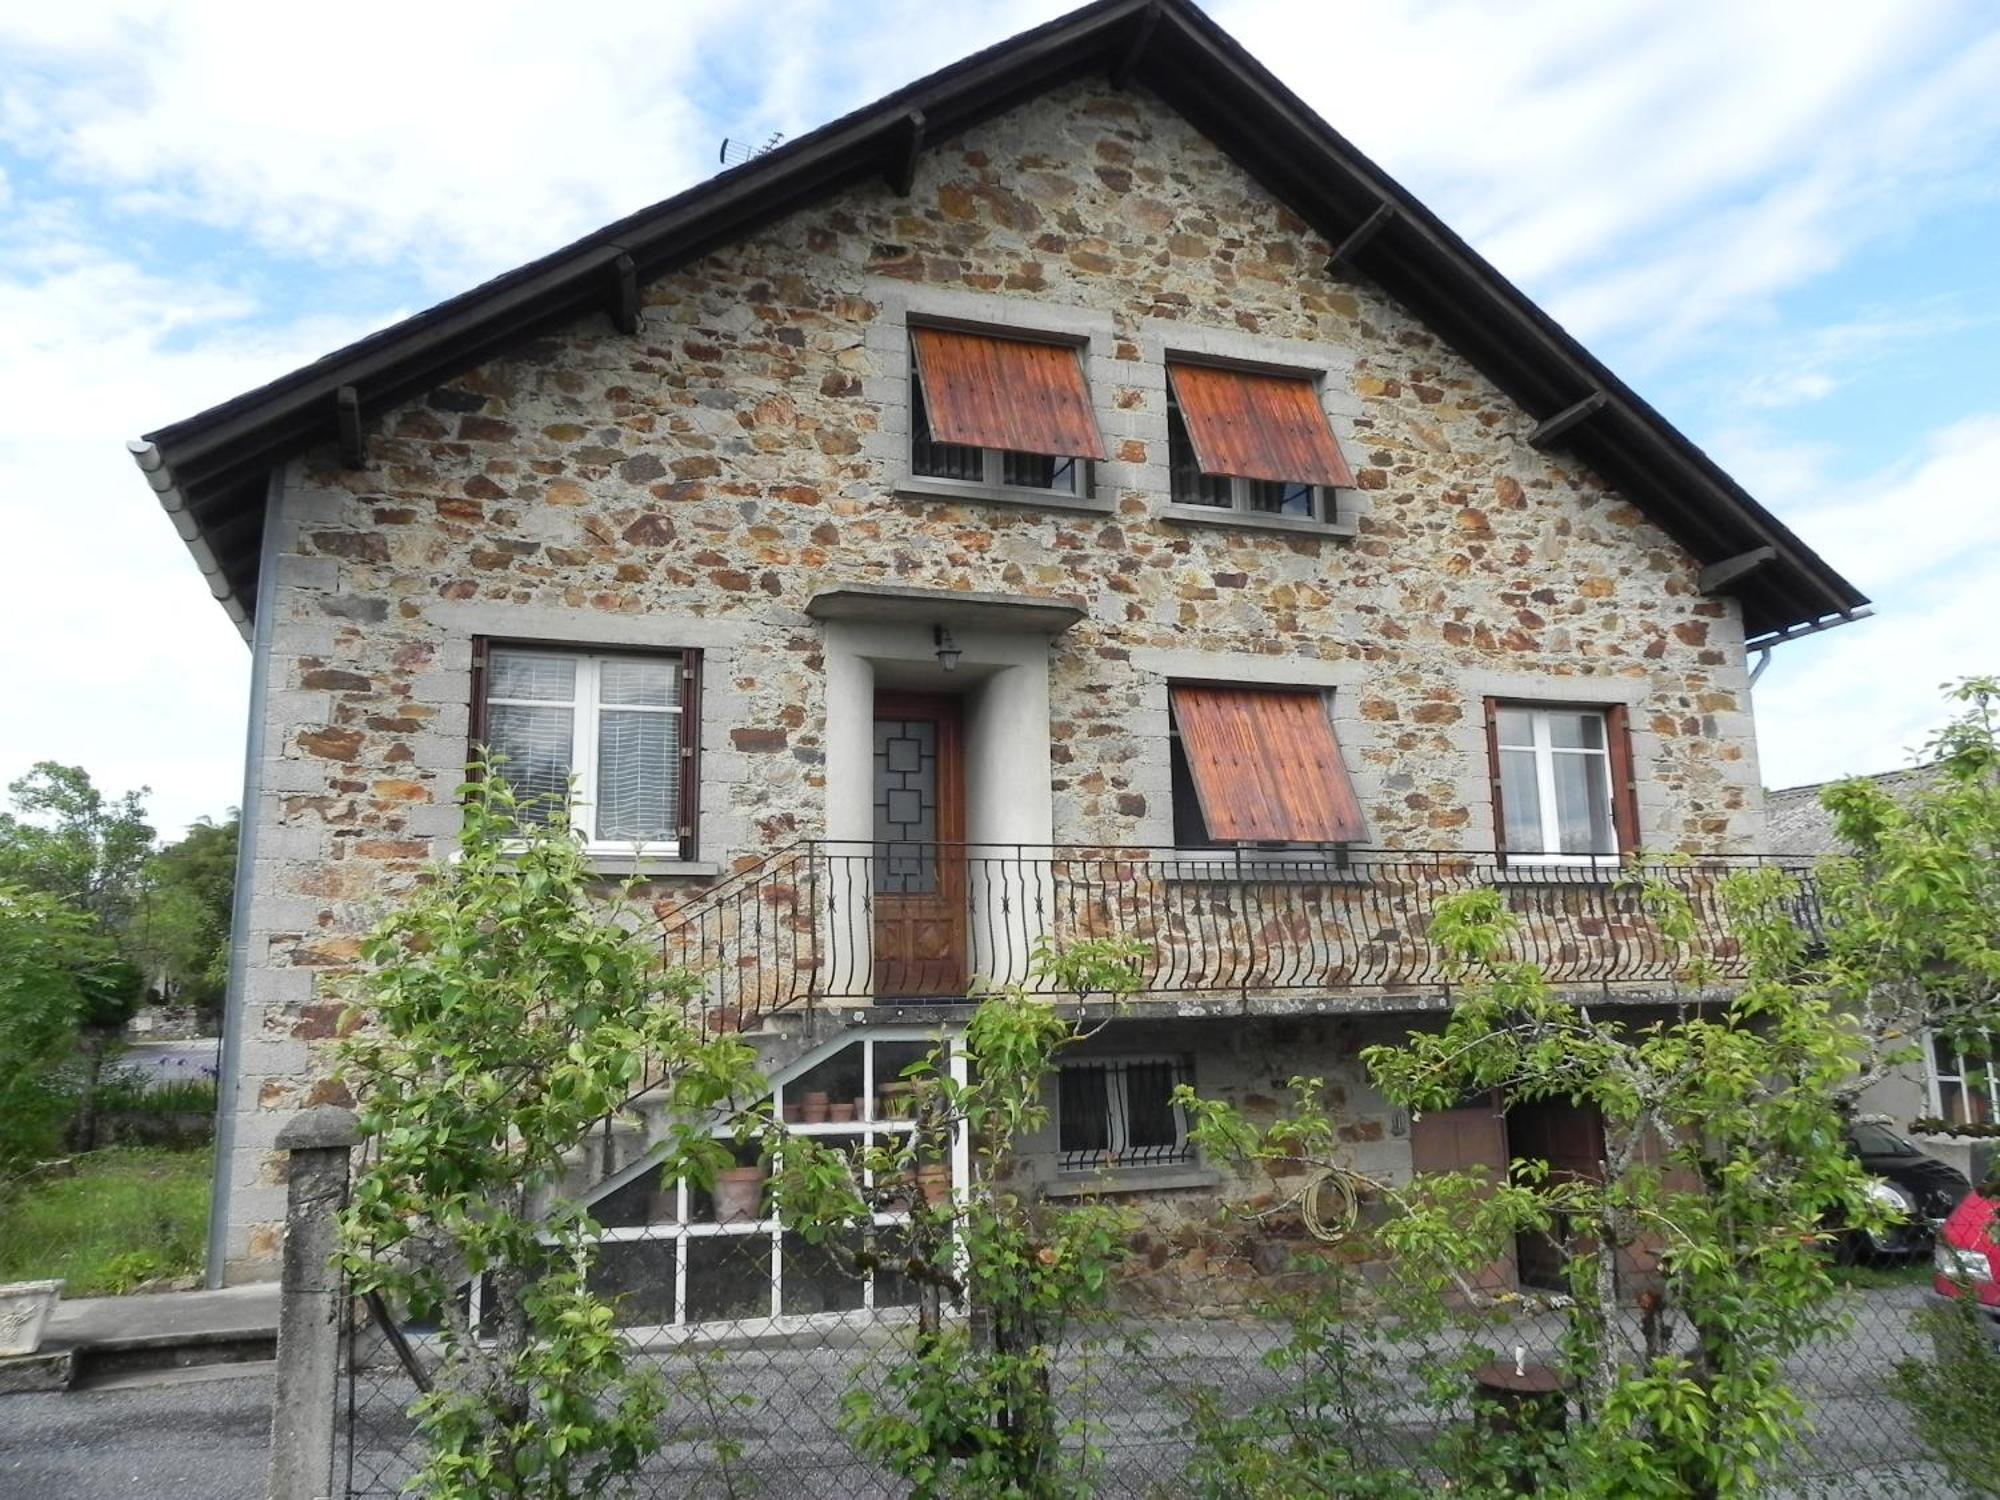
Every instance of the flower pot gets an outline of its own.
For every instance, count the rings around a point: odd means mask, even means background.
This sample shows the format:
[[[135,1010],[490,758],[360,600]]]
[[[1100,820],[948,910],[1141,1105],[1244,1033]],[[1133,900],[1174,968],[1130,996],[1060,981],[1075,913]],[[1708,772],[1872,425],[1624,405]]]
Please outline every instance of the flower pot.
[[[933,1208],[946,1207],[950,1202],[952,1190],[951,1167],[941,1164],[921,1166],[917,1173],[918,1186],[927,1204]]]
[[[0,1284],[0,1356],[33,1354],[39,1347],[48,1318],[61,1293],[63,1283],[60,1279]]]
[[[804,1093],[800,1106],[800,1115],[804,1124],[819,1124],[827,1122],[829,1111],[829,1095],[822,1091]]]
[[[760,1217],[764,1172],[760,1165],[725,1169],[717,1174],[714,1192],[716,1222],[724,1223],[751,1221]]]
[[[831,1103],[828,1108],[828,1120],[833,1123],[852,1123],[856,1117],[856,1102],[844,1100],[836,1103]]]
[[[866,1095],[857,1095],[853,1102],[852,1118],[858,1121],[865,1121],[870,1118],[869,1109],[869,1101]]]
[[[882,1084],[878,1091],[878,1118],[899,1120],[912,1117],[915,1109],[914,1084],[905,1081]]]

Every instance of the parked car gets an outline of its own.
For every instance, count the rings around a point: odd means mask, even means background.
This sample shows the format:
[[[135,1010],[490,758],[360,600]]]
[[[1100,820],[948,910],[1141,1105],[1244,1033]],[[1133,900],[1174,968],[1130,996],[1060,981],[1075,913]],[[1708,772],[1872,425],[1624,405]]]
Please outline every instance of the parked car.
[[[1934,1289],[1942,1297],[1955,1298],[1970,1291],[1987,1311],[1994,1336],[2000,1339],[2000,1172],[1975,1192],[1969,1192],[1942,1224],[1933,1249]]]
[[[1843,1261],[1908,1261],[1929,1252],[1939,1227],[1971,1191],[1971,1183],[1962,1172],[1924,1153],[1917,1144],[1882,1121],[1863,1117],[1848,1123],[1848,1147],[1872,1177],[1868,1194],[1896,1215],[1896,1222],[1880,1231],[1840,1230],[1835,1245]]]

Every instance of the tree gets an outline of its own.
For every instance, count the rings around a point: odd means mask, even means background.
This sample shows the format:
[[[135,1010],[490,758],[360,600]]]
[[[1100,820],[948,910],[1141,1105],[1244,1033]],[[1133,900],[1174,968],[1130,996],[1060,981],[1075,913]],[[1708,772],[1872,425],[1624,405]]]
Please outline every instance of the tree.
[[[1042,980],[1080,999],[1096,994],[1122,999],[1138,989],[1141,952],[1127,941],[1090,939],[1036,951],[1029,986],[1010,986],[983,999],[964,1029],[964,1080],[955,1077],[942,1050],[910,1071],[917,1095],[917,1128],[909,1135],[856,1154],[774,1131],[770,1143],[780,1165],[772,1187],[780,1214],[812,1243],[877,1242],[876,1214],[907,1210],[909,1224],[899,1246],[866,1251],[862,1258],[891,1265],[921,1288],[918,1328],[881,1392],[858,1384],[842,1397],[842,1420],[860,1452],[909,1482],[914,1500],[1069,1500],[1097,1493],[1091,1447],[1065,1444],[1084,1424],[1059,1422],[1053,1364],[1074,1324],[1107,1301],[1113,1271],[1129,1250],[1129,1215],[1104,1203],[1057,1207],[1013,1186],[1022,1141],[1047,1122],[1046,1087],[1060,1053],[1088,1034],[1049,1006]],[[971,1147],[972,1179],[954,1201],[934,1201],[923,1192],[923,1167],[945,1161],[961,1128]],[[947,1303],[971,1320],[948,1325],[942,1315]]]
[[[735,1037],[702,1038],[695,1016],[699,979],[665,967],[626,903],[598,900],[598,881],[560,819],[545,828],[517,819],[513,795],[500,777],[479,777],[466,787],[459,856],[377,927],[364,947],[370,967],[348,1019],[340,1073],[354,1091],[368,1156],[343,1217],[343,1263],[357,1293],[383,1292],[417,1318],[439,1319],[443,1366],[434,1388],[412,1408],[426,1451],[415,1487],[431,1497],[595,1496],[631,1472],[656,1443],[667,1391],[657,1372],[633,1367],[609,1302],[590,1288],[598,1226],[556,1192],[588,1131],[649,1082],[684,1125],[667,1153],[673,1171],[711,1180],[721,1148],[705,1128],[719,1106],[763,1092],[750,1047]],[[479,1288],[477,1321],[463,1293]]]
[[[212,1019],[219,1011],[226,984],[240,818],[233,812],[222,824],[203,818],[192,825],[182,839],[159,850],[147,860],[127,948],[163,1001],[190,1004]]]
[[[0,813],[0,879],[46,892],[101,921],[109,931],[122,930],[136,903],[141,870],[151,850],[154,834],[144,815],[145,788],[108,800],[82,768],[44,760],[8,787],[16,813]]]
[[[0,883],[0,1171],[15,1170],[53,1152],[59,1146],[62,1126],[76,1102],[67,1076],[77,1048],[79,1019],[86,1006],[82,977],[109,956],[88,917],[43,892]]]
[[[1926,1032],[1943,1033],[1970,1054],[1984,1055],[2000,1018],[2000,782],[2000,678],[1974,677],[1946,686],[1947,699],[1963,707],[1925,747],[1933,772],[1928,784],[1900,800],[1867,777],[1838,783],[1821,795],[1845,852],[1822,863],[1818,873],[1825,953],[1815,964],[1809,981],[1850,1017],[1864,1050],[1853,1075],[1839,1086],[1839,1098],[1848,1105],[1891,1068],[1914,1058]]]

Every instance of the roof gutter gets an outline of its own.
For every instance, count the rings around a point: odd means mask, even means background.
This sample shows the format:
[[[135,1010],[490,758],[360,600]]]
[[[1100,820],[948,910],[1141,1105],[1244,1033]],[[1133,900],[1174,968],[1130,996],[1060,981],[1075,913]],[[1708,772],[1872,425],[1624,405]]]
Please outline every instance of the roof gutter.
[[[253,624],[227,578],[217,558],[202,537],[200,527],[157,445],[144,439],[129,441],[126,446],[205,578],[212,594],[221,604],[247,644],[252,638]]]
[[[1762,635],[1744,643],[1746,652],[1767,652],[1776,645],[1873,617],[1873,607],[1863,606],[1839,614]]]

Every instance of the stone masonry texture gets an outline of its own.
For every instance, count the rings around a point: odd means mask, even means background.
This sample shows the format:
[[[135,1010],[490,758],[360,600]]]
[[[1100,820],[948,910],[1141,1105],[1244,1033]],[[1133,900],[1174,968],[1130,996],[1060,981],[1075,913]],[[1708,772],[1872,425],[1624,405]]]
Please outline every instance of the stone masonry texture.
[[[466,743],[473,634],[701,646],[707,653],[700,857],[729,868],[824,827],[822,633],[803,607],[822,588],[875,583],[1081,598],[1089,617],[1054,642],[1050,668],[1054,833],[1059,842],[1165,843],[1170,838],[1164,679],[1134,661],[1166,650],[1340,665],[1336,722],[1374,844],[1417,848],[1492,847],[1479,695],[1530,677],[1545,697],[1631,705],[1644,842],[1652,847],[1731,852],[1755,847],[1762,816],[1739,616],[1733,603],[1700,595],[1693,560],[1588,469],[1527,444],[1533,420],[1369,283],[1326,276],[1327,244],[1177,116],[1145,95],[1077,83],[927,152],[908,198],[862,184],[645,286],[639,334],[622,336],[600,315],[534,339],[369,424],[367,468],[348,472],[329,448],[292,464],[283,479],[273,580],[270,708],[242,1041],[231,1274],[269,1274],[284,1215],[276,1127],[292,1110],[340,1100],[327,1059],[364,931],[449,846]],[[927,292],[984,294],[1099,319],[1112,335],[1090,378],[1109,460],[1096,467],[1096,512],[903,496],[907,357],[884,309]],[[1327,371],[1328,406],[1359,487],[1340,496],[1352,538],[1190,524],[1165,518],[1165,387],[1158,351],[1240,336],[1310,351]]]

